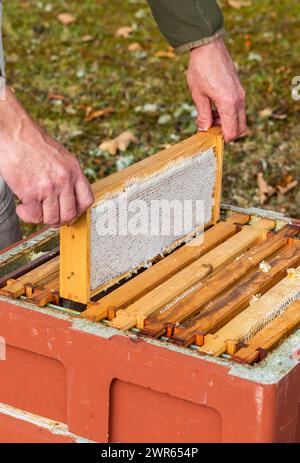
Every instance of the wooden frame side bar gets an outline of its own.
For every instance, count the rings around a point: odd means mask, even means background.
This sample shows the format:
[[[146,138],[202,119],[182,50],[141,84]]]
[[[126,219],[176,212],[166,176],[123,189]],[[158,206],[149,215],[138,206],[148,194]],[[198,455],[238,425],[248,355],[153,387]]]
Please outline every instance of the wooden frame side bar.
[[[60,297],[84,304],[87,304],[90,300],[90,209],[73,224],[62,227],[60,231]]]

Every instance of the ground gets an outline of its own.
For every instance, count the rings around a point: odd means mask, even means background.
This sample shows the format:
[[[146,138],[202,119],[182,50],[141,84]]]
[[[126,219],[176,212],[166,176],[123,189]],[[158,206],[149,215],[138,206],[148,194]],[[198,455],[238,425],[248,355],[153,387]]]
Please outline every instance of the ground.
[[[4,39],[8,80],[29,112],[78,157],[88,177],[92,181],[156,152],[164,146],[187,137],[195,132],[194,111],[185,81],[187,55],[174,56],[155,25],[145,0],[93,0],[87,1],[11,0],[5,3]],[[249,135],[226,147],[224,167],[223,201],[242,206],[261,204],[256,176],[261,171],[268,184],[275,188],[289,184],[300,176],[300,148],[299,127],[300,101],[293,101],[291,94],[291,83],[294,76],[300,75],[299,63],[300,43],[299,35],[300,19],[300,5],[298,0],[287,0],[276,2],[270,0],[228,1],[223,0],[222,4],[226,21],[227,41],[247,92],[247,110],[249,122]],[[299,216],[300,186],[296,186],[288,193],[275,193],[263,205],[291,216]],[[128,130],[137,138],[138,144],[132,143],[125,152],[112,155],[99,149],[100,143]],[[86,114],[111,106],[115,111],[86,122]],[[72,15],[70,24],[63,24],[66,18],[58,19],[58,15],[67,12]],[[116,32],[128,26],[129,37],[117,37]],[[33,231],[36,227],[24,226],[25,233]]]

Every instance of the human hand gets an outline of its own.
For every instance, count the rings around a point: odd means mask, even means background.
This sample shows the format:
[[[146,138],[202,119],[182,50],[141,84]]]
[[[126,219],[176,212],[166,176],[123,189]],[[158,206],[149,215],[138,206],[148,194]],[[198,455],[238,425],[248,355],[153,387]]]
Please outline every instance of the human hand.
[[[75,157],[57,141],[51,137],[36,123],[31,119],[12,92],[7,88],[5,100],[0,102],[0,145],[1,149],[0,164],[0,172],[9,186],[22,203],[17,206],[17,213],[22,220],[32,223],[43,223],[53,226],[57,226],[72,222],[93,204],[93,196],[89,182],[82,172],[79,164]]]
[[[241,84],[236,70],[223,39],[224,38],[220,38],[208,44],[191,50],[189,65],[187,73],[187,81],[198,113],[197,122],[199,130],[207,130],[214,125],[221,125],[226,143],[235,139],[247,130],[247,125],[245,107],[245,92]],[[213,114],[212,103],[216,105],[217,114]]]

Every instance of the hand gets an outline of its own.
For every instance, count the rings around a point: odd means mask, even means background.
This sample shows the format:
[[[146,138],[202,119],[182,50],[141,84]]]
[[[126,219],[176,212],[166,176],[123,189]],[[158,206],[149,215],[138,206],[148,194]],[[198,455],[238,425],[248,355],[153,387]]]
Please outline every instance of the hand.
[[[52,138],[37,124],[29,116],[10,90],[6,88],[6,99],[0,102],[0,145],[1,149],[0,162],[0,172],[9,186],[22,203],[17,208],[17,213],[22,220],[32,223],[41,223],[56,226],[72,222],[93,204],[93,196],[90,185],[81,170],[78,161],[58,142]]]
[[[226,143],[230,142],[242,134],[247,130],[247,125],[245,109],[245,92],[241,85],[237,72],[224,42],[223,38],[219,38],[207,45],[193,49],[190,53],[190,60],[187,75],[187,80],[198,114],[197,122],[199,130],[207,130],[214,125],[221,125]],[[214,116],[212,108],[212,103],[214,103],[218,113]]]

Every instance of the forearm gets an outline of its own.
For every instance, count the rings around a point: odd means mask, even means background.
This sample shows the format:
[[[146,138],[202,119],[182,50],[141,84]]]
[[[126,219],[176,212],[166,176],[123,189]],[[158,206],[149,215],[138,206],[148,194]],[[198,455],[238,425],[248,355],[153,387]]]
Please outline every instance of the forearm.
[[[2,11],[3,9],[2,0],[0,0],[0,100],[6,99],[5,98],[5,75],[4,58],[2,40]]]
[[[185,51],[211,42],[224,33],[224,21],[222,13],[216,1],[214,0],[147,0],[150,6],[154,17],[160,29],[171,45],[179,51]]]
[[[5,84],[5,99],[0,102],[0,140],[2,144],[8,139],[14,139],[22,136],[22,132],[29,126],[35,123],[34,122],[16,97],[12,90]]]

